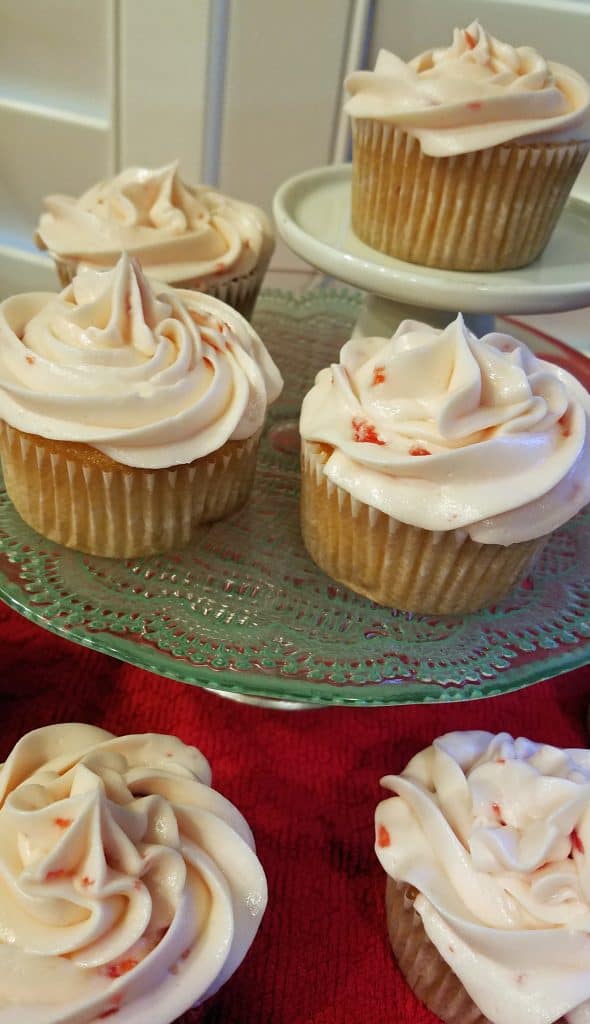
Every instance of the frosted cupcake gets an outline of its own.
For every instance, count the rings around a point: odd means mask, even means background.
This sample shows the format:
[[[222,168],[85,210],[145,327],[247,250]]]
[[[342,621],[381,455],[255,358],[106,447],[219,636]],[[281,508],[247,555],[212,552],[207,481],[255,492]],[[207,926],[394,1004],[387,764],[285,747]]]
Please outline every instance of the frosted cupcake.
[[[590,848],[590,753],[586,750],[564,750],[509,736],[479,732],[449,733],[413,758],[400,776],[386,776],[381,784],[395,794],[378,806],[376,813],[376,853],[387,874],[387,922],[392,947],[401,970],[417,996],[447,1024],[547,1024],[586,1021],[590,1008],[590,913],[587,852]]]
[[[352,338],[341,350],[339,363],[320,371],[302,406],[302,531],[309,554],[328,575],[381,604],[422,613],[464,613],[499,600],[526,573],[550,534],[590,502],[590,396],[571,374],[534,356],[523,343],[497,332],[478,339],[466,328],[461,315],[443,331],[412,321],[403,321],[392,338]]]
[[[353,122],[352,228],[365,243],[390,255],[414,263],[453,270],[494,271],[524,266],[544,250],[590,145],[590,86],[575,70],[546,60],[529,46],[513,47],[492,37],[475,21],[465,30],[455,29],[451,47],[425,51],[407,64],[386,50],[380,51],[374,71],[355,71],[345,82],[348,98],[345,107]]]
[[[187,543],[195,526],[227,516],[246,501],[254,474],[257,449],[267,407],[281,392],[281,376],[256,333],[239,313],[211,296],[149,284],[138,264],[124,255],[112,272],[81,271],[61,294],[20,294],[0,303],[0,449],[7,491],[22,519],[51,540],[94,554],[126,558],[171,549]]]
[[[65,1024],[91,1024],[116,1014],[117,1024],[170,1024],[184,1011],[215,993],[241,963],[257,932],[268,899],[265,875],[255,853],[253,835],[239,811],[210,786],[211,770],[202,753],[173,737],[153,734],[118,737],[90,725],[64,724],[39,729],[22,738],[0,769],[0,814],[2,895],[0,901],[3,924],[0,952],[0,1024]]]
[[[174,286],[206,292],[230,304],[246,317],[250,316],[274,247],[274,235],[268,219],[261,209],[227,196],[208,186],[189,186],[181,180],[177,162],[159,169],[129,168],[111,179],[99,182],[78,198],[53,194],[45,199],[46,212],[42,214],[35,237],[37,244],[52,254],[62,285],[69,284],[81,264],[97,270],[112,268],[124,250],[139,259],[147,275]]]

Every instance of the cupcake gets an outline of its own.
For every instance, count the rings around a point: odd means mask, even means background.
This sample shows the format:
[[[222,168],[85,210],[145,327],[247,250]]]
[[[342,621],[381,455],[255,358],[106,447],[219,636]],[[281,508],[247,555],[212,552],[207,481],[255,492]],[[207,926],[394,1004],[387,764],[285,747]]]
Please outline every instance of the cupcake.
[[[403,610],[427,613],[465,613],[501,599],[526,572],[551,533],[590,502],[590,396],[571,374],[534,356],[522,343],[505,334],[491,333],[479,339],[466,328],[461,315],[442,331],[410,320],[402,322],[392,338],[352,338],[341,350],[339,363],[321,371],[303,403],[300,422],[302,441],[302,532],[309,554],[329,576],[381,604]]]
[[[379,54],[374,71],[356,71],[345,80],[348,97],[345,107],[353,122],[352,227],[360,239],[381,252],[414,263],[451,270],[496,271],[527,265],[544,250],[590,145],[590,86],[575,70],[545,60],[530,47],[513,47],[491,37],[476,20],[465,30],[455,29],[451,47],[425,51],[407,64],[384,49]]]
[[[159,169],[128,168],[110,180],[99,182],[78,198],[53,194],[45,199],[46,212],[41,215],[35,238],[39,247],[49,251],[54,260],[62,286],[69,284],[81,265],[97,270],[113,268],[123,251],[139,259],[146,274],[175,287],[202,291],[229,303],[246,317],[250,316],[274,247],[274,236],[268,219],[261,209],[229,197],[208,186],[190,186],[181,181],[177,162]]]
[[[91,1024],[116,1014],[117,1024],[172,1024],[183,1012],[216,992],[242,962],[257,932],[267,901],[266,877],[256,856],[251,831],[239,811],[210,786],[210,765],[199,751],[174,737],[153,734],[117,737],[91,725],[69,723],[41,728],[21,738],[0,770],[0,832],[2,836],[2,941],[0,945],[0,1024],[23,1020],[40,1024]]]
[[[376,853],[387,874],[386,914],[390,941],[399,966],[416,995],[446,1024],[547,1024],[584,1021],[587,1016],[590,993],[590,909],[586,852],[590,847],[590,751],[564,750],[503,734],[475,731],[448,733],[412,759],[400,776],[386,776],[381,784],[395,794],[379,804],[376,813]]]
[[[0,451],[7,492],[24,521],[53,541],[96,555],[128,557],[169,550],[187,543],[195,526],[227,516],[245,502],[252,483],[259,440],[268,404],[279,395],[282,385],[280,374],[256,333],[239,313],[212,296],[148,283],[138,263],[123,255],[112,271],[81,270],[61,294],[20,294],[0,303]]]

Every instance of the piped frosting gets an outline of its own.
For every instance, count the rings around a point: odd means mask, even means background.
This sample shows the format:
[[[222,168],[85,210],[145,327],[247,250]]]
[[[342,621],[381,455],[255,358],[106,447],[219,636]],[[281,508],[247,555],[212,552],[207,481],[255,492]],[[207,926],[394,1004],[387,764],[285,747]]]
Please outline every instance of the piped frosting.
[[[124,465],[153,469],[185,464],[219,449],[226,441],[250,438],[262,427],[267,407],[280,393],[283,379],[257,334],[237,312],[211,296],[148,282],[138,263],[124,254],[112,271],[82,270],[60,295],[37,293],[17,295],[0,304],[0,417],[19,430],[52,439],[85,442]]]
[[[303,439],[327,444],[333,449],[323,468],[326,478],[355,498],[403,523],[433,531],[465,529],[475,541],[505,545],[542,536],[563,524],[590,501],[590,396],[570,373],[535,356],[522,342],[498,331],[477,339],[460,316],[442,331],[414,321],[403,321],[392,338],[352,338],[341,350],[339,362],[321,371],[302,405],[300,428]]]
[[[387,50],[380,50],[374,71],[356,71],[347,77],[345,111],[353,118],[368,118],[391,123],[419,140],[423,152],[429,156],[442,157],[477,151],[509,142],[566,142],[590,139],[590,85],[575,71],[559,63],[547,61],[530,46],[514,47],[498,40],[485,31],[477,20],[467,28],[454,30],[450,47],[427,50],[407,63]]]
[[[37,243],[57,256],[81,262],[95,269],[111,268],[124,250],[139,259],[145,271],[158,280],[179,284],[196,279],[224,280],[248,274],[262,262],[267,263],[274,246],[274,235],[268,219],[262,209],[229,197],[209,186],[191,186],[183,183],[175,163],[157,169],[129,168],[111,179],[99,182],[78,198],[62,195],[49,195],[44,201],[46,210],[41,216],[36,235]]]

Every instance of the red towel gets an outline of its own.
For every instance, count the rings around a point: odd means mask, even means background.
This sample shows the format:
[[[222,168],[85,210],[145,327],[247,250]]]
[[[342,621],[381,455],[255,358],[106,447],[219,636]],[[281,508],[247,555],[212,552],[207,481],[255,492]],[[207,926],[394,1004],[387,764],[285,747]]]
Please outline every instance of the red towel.
[[[22,733],[49,723],[72,720],[93,723],[120,734],[148,731],[171,733],[200,748],[212,763],[214,786],[235,803],[251,823],[269,883],[269,905],[256,941],[236,975],[203,1008],[185,1016],[186,1024],[412,1024],[433,1024],[435,1018],[415,1000],[390,956],[384,920],[384,877],[373,851],[373,812],[380,797],[379,776],[401,770],[413,754],[447,730],[480,728],[505,731],[562,746],[586,746],[586,712],[590,697],[590,667],[512,694],[473,702],[381,709],[345,708],[289,712],[240,705],[200,689],[158,677],[57,638],[0,606],[0,756],[3,760]]]

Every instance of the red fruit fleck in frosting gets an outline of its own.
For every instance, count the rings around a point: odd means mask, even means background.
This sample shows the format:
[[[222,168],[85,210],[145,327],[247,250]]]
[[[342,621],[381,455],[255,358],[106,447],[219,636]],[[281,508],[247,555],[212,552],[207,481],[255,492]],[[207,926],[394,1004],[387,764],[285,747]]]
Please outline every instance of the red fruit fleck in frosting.
[[[94,880],[87,876],[85,876],[81,879],[81,883],[83,887],[88,887],[94,884]]]
[[[476,45],[476,41],[472,34],[468,30],[464,30],[465,41],[470,49],[474,49]]]
[[[566,438],[570,436],[571,432],[571,425],[568,413],[567,412],[562,415],[558,421],[560,428],[562,436]]]
[[[570,835],[570,840],[572,845],[572,849],[583,854],[585,852],[585,848],[582,840],[576,828],[574,828]]]
[[[31,365],[34,365],[36,361],[35,357],[32,355],[28,354],[25,358],[27,363]]]
[[[424,447],[417,444],[411,447],[408,453],[412,456],[429,456],[432,454],[431,451]]]
[[[499,824],[503,826],[507,824],[506,823],[502,816],[502,811],[501,806],[496,802],[491,803],[491,808],[494,814],[498,819]]]
[[[374,386],[381,384],[385,382],[386,378],[385,368],[382,366],[378,366],[374,368],[372,384]]]
[[[119,1012],[119,1004],[110,1007],[101,1013],[99,1015],[98,1019],[104,1019],[109,1017]]]
[[[352,419],[353,438],[355,442],[364,443],[371,443],[379,445],[385,445],[385,441],[379,437],[375,427],[363,419],[356,417]]]
[[[472,110],[479,110],[482,106],[481,102],[474,101],[472,102],[467,103],[467,109]]]
[[[389,833],[386,827],[380,824],[377,833],[377,845],[381,848],[385,848],[391,846],[391,838]]]
[[[106,969],[107,975],[111,978],[118,978],[127,973],[136,967],[138,963],[137,959],[129,958],[108,965]]]
[[[75,871],[72,869],[66,869],[62,868],[51,870],[45,874],[45,881],[50,881],[74,877]]]
[[[72,823],[72,819],[65,818],[59,817],[54,818],[54,824],[58,827],[64,829],[68,828]]]

